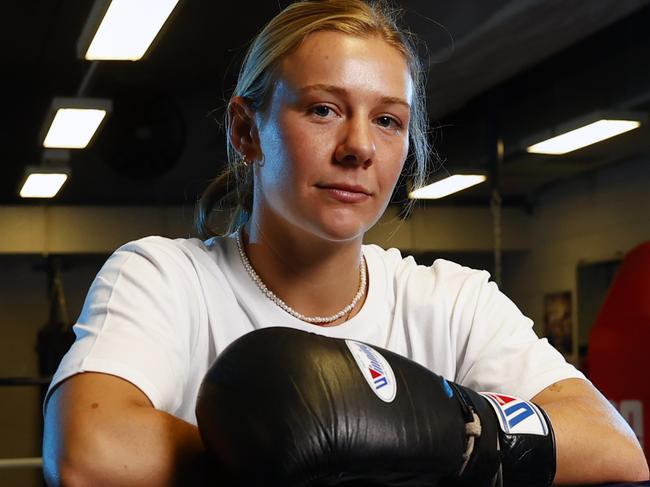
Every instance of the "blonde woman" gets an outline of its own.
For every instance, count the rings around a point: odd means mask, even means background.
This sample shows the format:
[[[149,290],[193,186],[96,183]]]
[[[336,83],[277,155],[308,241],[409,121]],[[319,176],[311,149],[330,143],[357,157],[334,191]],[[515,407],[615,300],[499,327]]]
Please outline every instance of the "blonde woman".
[[[544,340],[536,338],[530,322],[488,279],[488,275],[442,260],[423,268],[397,251],[362,245],[364,234],[383,214],[409,153],[415,158],[413,179],[422,178],[428,158],[423,73],[407,34],[396,27],[391,11],[382,4],[351,0],[299,1],[278,14],[252,42],[227,110],[229,169],[208,188],[200,203],[198,225],[204,240],[151,237],[124,245],[113,254],[94,281],[75,329],[78,338],[55,374],[45,405],[44,470],[49,485],[157,486],[168,485],[200,485],[205,479],[205,452],[196,424],[195,407],[198,388],[210,364],[232,341],[254,330],[277,325],[367,343],[404,355],[443,377],[475,390],[495,390],[534,402],[545,411],[555,432],[557,457],[555,483],[642,480],[649,472],[634,434],[603,397]],[[237,208],[227,235],[215,235],[209,228],[209,213],[219,204],[233,204]],[[217,472],[208,485],[221,485]]]

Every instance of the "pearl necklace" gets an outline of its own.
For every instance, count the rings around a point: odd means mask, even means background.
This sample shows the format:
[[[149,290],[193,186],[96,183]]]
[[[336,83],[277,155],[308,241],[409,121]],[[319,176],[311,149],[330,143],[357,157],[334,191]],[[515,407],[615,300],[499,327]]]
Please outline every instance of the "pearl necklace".
[[[253,268],[243,248],[241,241],[241,231],[236,234],[236,241],[238,249],[243,265],[251,278],[262,292],[274,303],[288,313],[296,318],[309,323],[316,324],[331,323],[346,315],[354,309],[364,294],[367,282],[366,273],[366,264],[363,255],[360,260],[360,285],[358,291],[350,304],[337,313],[330,316],[324,317],[319,316],[311,317],[306,316],[296,311],[287,304],[267,287]]]

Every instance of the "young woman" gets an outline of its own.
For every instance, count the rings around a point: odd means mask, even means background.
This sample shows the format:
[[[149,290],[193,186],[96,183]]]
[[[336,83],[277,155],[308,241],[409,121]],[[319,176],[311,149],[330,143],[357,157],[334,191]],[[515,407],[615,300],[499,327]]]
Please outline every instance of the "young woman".
[[[202,197],[198,225],[206,240],[148,237],[119,248],[96,277],[75,328],[77,339],[54,377],[45,406],[44,469],[49,485],[198,485],[203,474],[204,449],[195,422],[196,393],[207,368],[229,343],[250,331],[271,326],[283,326],[362,341],[403,354],[445,377],[477,390],[494,390],[533,400],[547,412],[555,431],[557,448],[557,483],[646,479],[647,467],[633,433],[603,397],[545,341],[535,337],[529,320],[487,279],[489,275],[440,260],[427,269],[391,250],[362,245],[364,233],[381,217],[409,154],[416,160],[414,179],[422,178],[428,154],[422,71],[406,34],[398,30],[387,7],[358,0],[327,0],[294,3],[273,19],[252,43],[228,108],[227,120],[230,167]],[[226,201],[237,205],[228,236],[212,235],[208,225],[210,211]]]

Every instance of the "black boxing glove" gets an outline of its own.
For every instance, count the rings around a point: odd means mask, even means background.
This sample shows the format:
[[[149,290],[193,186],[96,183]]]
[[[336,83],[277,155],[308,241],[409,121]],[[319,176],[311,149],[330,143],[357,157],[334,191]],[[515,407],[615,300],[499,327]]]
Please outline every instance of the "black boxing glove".
[[[501,483],[508,487],[545,487],[551,484],[555,471],[555,449],[552,428],[543,411],[531,403],[504,395],[480,394],[448,381],[416,363],[389,351],[350,340],[340,340],[286,328],[266,328],[248,334],[233,342],[217,359],[206,374],[197,399],[197,421],[203,441],[217,463],[226,483],[244,486],[325,486],[338,485],[425,486],[448,485],[486,487]]]

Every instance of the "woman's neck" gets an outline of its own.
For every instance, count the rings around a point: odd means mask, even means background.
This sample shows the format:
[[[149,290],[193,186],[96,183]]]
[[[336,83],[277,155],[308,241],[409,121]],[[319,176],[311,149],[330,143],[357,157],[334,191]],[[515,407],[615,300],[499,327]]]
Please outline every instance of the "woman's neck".
[[[348,305],[359,290],[360,280],[361,238],[344,242],[331,242],[322,240],[310,234],[299,235],[298,232],[275,232],[250,222],[245,227],[242,237],[242,244],[252,267],[268,288],[294,310],[306,316],[329,316],[338,312]],[[366,294],[349,313],[325,326],[340,324],[355,315],[361,309]]]

